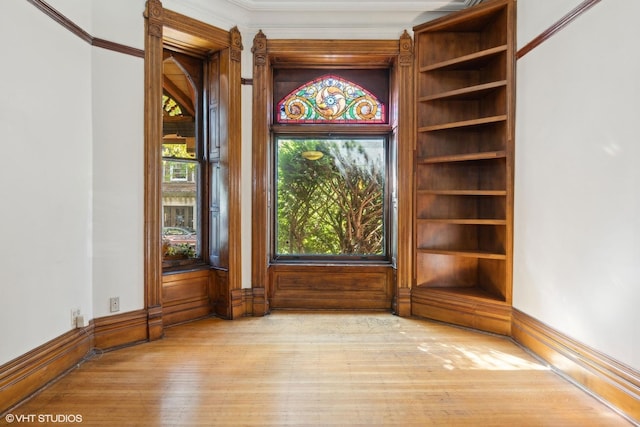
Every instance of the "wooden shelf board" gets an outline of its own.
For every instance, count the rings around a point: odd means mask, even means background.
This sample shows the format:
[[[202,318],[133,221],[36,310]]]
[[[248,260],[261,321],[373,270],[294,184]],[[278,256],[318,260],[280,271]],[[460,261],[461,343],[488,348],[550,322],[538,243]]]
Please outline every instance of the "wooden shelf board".
[[[457,128],[468,127],[488,124],[495,123],[508,120],[506,115],[498,115],[496,116],[492,116],[469,120],[426,126],[418,128],[418,132],[429,132]]]
[[[417,218],[417,222],[422,222],[441,223],[448,224],[471,225],[506,225],[506,220],[502,219],[484,219],[474,218],[470,219],[456,218],[446,218],[442,219],[424,218]]]
[[[427,285],[418,285],[412,289],[412,293],[415,292],[422,294],[428,294],[442,296],[452,296],[469,298],[479,300],[506,304],[505,300],[500,296],[496,295],[485,290],[480,285],[471,287],[444,286],[444,284],[431,284]]]
[[[469,161],[482,160],[488,160],[502,158],[506,158],[506,151],[502,150],[498,151],[480,152],[475,153],[461,154],[450,155],[429,157],[427,158],[419,158],[417,162],[420,164],[427,164],[451,162]]]
[[[508,81],[504,80],[492,82],[463,88],[421,97],[419,98],[419,102],[426,102],[438,100],[455,99],[477,99],[494,90],[499,88],[506,87]]]
[[[463,257],[467,257],[483,259],[505,260],[507,255],[498,253],[483,251],[459,250],[445,250],[437,249],[417,248],[417,251],[420,253],[442,255],[447,255]]]
[[[420,67],[419,72],[425,72],[437,70],[456,69],[463,69],[469,67],[476,67],[484,62],[489,60],[493,57],[506,52],[507,50],[507,45],[502,45],[495,47],[459,57]]]
[[[417,194],[440,195],[449,195],[472,196],[506,196],[507,192],[504,190],[439,190],[424,189],[420,190],[417,190]]]

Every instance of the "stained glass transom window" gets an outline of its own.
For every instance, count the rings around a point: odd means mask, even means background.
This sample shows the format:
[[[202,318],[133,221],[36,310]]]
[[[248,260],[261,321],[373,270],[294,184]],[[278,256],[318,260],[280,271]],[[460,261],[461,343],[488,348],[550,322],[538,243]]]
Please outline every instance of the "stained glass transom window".
[[[325,75],[301,86],[283,98],[278,104],[278,114],[276,119],[278,123],[324,123],[328,122],[349,123],[386,123],[385,106],[370,92],[356,84],[333,75]]]

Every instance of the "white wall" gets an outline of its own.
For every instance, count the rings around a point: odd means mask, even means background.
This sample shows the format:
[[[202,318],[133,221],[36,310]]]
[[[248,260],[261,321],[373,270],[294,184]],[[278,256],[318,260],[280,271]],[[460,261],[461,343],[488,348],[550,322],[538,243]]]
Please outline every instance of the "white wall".
[[[144,59],[100,48],[93,48],[91,61],[93,102],[92,107],[93,115],[94,175],[93,198],[93,308],[95,317],[111,315],[109,301],[111,297],[120,297],[120,312],[127,312],[144,307],[144,136]],[[92,36],[140,49],[144,49],[144,0],[94,0]]]
[[[143,269],[143,146],[144,60],[140,58],[93,47],[27,2],[0,1],[0,36],[4,41],[0,88],[3,98],[0,108],[0,133],[5,161],[0,171],[1,223],[4,229],[0,253],[0,365],[72,329],[71,309],[80,309],[86,319],[109,315],[109,297],[120,296],[121,312],[144,308]],[[92,36],[140,49],[144,48],[144,0],[97,0],[90,2],[71,0],[48,0],[51,6]]]
[[[3,229],[0,239],[0,365],[72,329],[70,310],[78,307],[88,318],[92,316],[91,264],[92,170],[91,71],[91,47],[25,1],[1,1],[0,6],[0,37],[3,41],[2,64],[0,71],[0,143],[3,160],[0,170],[0,223]],[[66,2],[68,13],[84,23],[90,15],[89,2]]]
[[[120,313],[144,308],[144,249],[143,245],[144,231],[144,128],[144,59],[102,49],[94,49],[92,57],[94,131],[93,136],[94,149],[93,226],[93,289],[94,295],[93,304],[95,317],[110,315],[109,298],[120,297]]]
[[[638,142],[640,54],[637,43],[640,38],[640,30],[635,19],[640,13],[640,3],[635,0],[620,0],[599,3],[561,31],[518,61],[517,90],[514,304],[516,308],[562,332],[636,369],[640,368],[640,312],[637,307],[640,297],[640,146]],[[555,2],[541,2],[537,0],[518,0],[518,34],[520,47],[524,45],[548,26],[574,7],[579,1],[567,1],[567,10],[558,11]],[[551,3],[555,19],[549,21]]]

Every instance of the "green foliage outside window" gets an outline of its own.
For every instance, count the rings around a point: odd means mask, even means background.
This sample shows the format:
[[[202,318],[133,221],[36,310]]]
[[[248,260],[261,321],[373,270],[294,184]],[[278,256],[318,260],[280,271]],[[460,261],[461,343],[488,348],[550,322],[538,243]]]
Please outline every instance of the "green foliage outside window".
[[[384,216],[385,162],[385,140],[381,138],[357,139],[289,139],[279,138],[277,145],[277,241],[276,254],[281,255],[360,255],[384,255]],[[311,160],[304,155],[322,153],[322,157]]]

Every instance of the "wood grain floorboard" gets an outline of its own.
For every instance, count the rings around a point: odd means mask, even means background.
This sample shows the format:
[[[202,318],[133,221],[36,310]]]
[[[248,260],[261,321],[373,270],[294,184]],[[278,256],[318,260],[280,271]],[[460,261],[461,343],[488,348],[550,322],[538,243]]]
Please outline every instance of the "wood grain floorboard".
[[[463,426],[625,426],[630,423],[587,393],[564,380],[508,339],[423,320],[402,318],[384,313],[302,312],[277,311],[269,316],[228,321],[212,318],[169,328],[164,339],[96,356],[12,411],[12,415],[49,414],[77,414],[82,416],[82,426]]]

